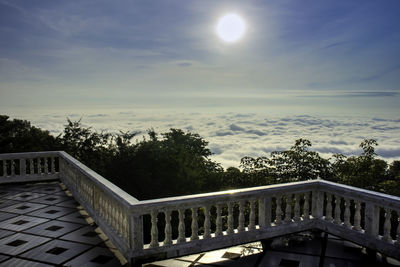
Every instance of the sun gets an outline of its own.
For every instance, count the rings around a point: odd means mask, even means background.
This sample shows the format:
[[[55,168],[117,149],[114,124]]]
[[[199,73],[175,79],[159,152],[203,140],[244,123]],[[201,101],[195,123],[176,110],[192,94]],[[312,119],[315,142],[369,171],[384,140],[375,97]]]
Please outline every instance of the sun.
[[[216,31],[217,34],[219,38],[226,42],[231,43],[237,42],[239,40],[243,37],[246,30],[246,26],[245,22],[242,17],[234,13],[230,13],[223,16],[219,19],[217,24]]]

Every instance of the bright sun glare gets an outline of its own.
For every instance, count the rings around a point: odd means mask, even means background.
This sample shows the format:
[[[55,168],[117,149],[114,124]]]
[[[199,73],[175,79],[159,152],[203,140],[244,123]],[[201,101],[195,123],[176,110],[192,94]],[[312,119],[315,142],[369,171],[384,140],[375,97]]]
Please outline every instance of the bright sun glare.
[[[218,21],[217,25],[216,30],[218,37],[222,39],[223,41],[231,43],[235,42],[241,39],[245,33],[246,27],[244,20],[239,15],[232,13],[231,14],[227,14],[221,17]]]

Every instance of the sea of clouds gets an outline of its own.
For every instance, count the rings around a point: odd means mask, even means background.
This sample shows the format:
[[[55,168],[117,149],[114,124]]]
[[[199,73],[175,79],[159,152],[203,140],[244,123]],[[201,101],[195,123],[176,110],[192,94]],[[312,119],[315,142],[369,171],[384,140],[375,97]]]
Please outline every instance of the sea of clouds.
[[[11,116],[15,118],[27,119],[34,125],[47,130],[56,135],[62,132],[68,118],[74,121],[81,119],[84,126],[89,126],[98,131],[116,132],[120,131],[139,132],[136,139],[141,140],[148,130],[152,128],[159,133],[165,132],[172,128],[177,128],[192,132],[197,133],[209,142],[209,147],[213,153],[212,159],[220,163],[226,168],[231,166],[239,167],[241,157],[248,156],[256,157],[263,156],[268,156],[272,151],[289,149],[297,138],[306,138],[312,142],[312,150],[319,152],[323,157],[328,158],[335,153],[342,153],[347,156],[360,154],[359,144],[366,138],[372,138],[377,140],[379,145],[376,151],[379,156],[389,161],[400,159],[400,118],[391,118],[356,116],[288,115],[271,115],[260,113],[237,113],[229,112],[211,113],[167,112],[163,111],[153,112],[136,112],[131,110],[125,111],[116,110],[102,113],[98,111],[79,113],[61,111],[46,113],[40,112]]]

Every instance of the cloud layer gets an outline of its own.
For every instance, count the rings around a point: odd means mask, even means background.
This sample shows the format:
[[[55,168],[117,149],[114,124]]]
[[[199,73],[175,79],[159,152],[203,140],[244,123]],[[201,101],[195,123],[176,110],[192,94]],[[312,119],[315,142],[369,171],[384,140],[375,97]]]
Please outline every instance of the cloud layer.
[[[400,130],[400,118],[390,118],[359,116],[350,116],[286,115],[282,116],[257,113],[226,113],[210,114],[206,113],[150,112],[126,110],[118,110],[103,112],[68,113],[60,111],[50,113],[34,112],[19,118],[30,120],[35,125],[57,134],[61,132],[66,122],[66,116],[73,120],[78,120],[82,118],[83,125],[92,127],[96,130],[113,132],[124,131],[138,131],[142,134],[146,134],[147,129],[153,128],[157,133],[166,132],[170,128],[178,128],[199,134],[209,142],[209,147],[214,154],[212,159],[222,164],[225,168],[231,166],[238,166],[242,157],[247,156],[257,157],[262,156],[268,156],[271,151],[289,149],[297,138],[307,138],[313,143],[312,149],[319,152],[323,156],[327,158],[334,153],[342,153],[346,155],[357,155],[361,152],[359,145],[365,138],[372,138],[378,141],[377,153],[381,157],[389,161],[400,158],[400,139],[398,138]],[[142,136],[138,136],[139,141]]]

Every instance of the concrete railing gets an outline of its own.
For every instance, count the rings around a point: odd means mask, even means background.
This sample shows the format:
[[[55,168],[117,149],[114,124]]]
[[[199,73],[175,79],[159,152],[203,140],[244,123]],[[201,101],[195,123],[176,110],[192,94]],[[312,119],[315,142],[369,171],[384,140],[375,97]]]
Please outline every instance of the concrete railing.
[[[59,155],[55,152],[36,152],[34,153],[22,153],[0,154],[0,183],[22,182],[57,179],[59,178]]]
[[[137,200],[63,151],[39,153],[3,154],[0,158],[5,170],[0,178],[3,182],[24,181],[17,176],[29,176],[21,165],[33,159],[33,170],[32,175],[38,180],[43,179],[43,170],[47,170],[47,175],[53,178],[59,178],[68,188],[77,200],[130,262],[134,264],[151,260],[169,258],[227,247],[234,245],[271,238],[312,229],[319,229],[383,253],[400,260],[400,198],[357,188],[320,180],[300,182],[177,197],[142,201]],[[40,162],[40,172],[36,171],[35,162]]]

